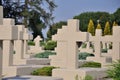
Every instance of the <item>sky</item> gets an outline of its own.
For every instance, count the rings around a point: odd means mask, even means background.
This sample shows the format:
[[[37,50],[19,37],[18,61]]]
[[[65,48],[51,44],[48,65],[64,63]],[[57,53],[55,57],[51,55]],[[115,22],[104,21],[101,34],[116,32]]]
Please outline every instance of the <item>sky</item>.
[[[98,11],[103,11],[111,13],[115,12],[117,9],[118,8],[120,8],[120,0],[54,0],[55,2],[58,6],[55,10],[54,13],[55,18],[55,22],[63,21],[67,21],[69,19],[73,18],[73,16],[78,15],[81,13],[91,11],[95,11],[93,12]]]
[[[102,11],[106,12],[113,13],[119,8],[120,8],[120,0],[54,0],[56,5],[58,6],[55,10],[53,14],[53,15],[55,18],[54,22],[64,21],[68,21],[66,20],[71,19],[75,16],[80,14],[80,13],[92,11],[93,12],[94,10],[94,12],[98,11]],[[45,38],[46,36],[45,31],[46,33],[48,29],[47,27],[47,29],[43,31]]]

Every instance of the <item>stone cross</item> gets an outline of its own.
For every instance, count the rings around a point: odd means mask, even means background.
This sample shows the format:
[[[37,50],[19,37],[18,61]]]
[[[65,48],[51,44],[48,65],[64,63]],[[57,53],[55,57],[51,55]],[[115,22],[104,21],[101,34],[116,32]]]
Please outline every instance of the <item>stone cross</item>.
[[[94,43],[95,53],[95,57],[101,57],[101,46],[102,40],[101,42],[102,38],[101,40],[102,36],[102,30],[100,29],[96,29],[96,31],[95,36],[91,36],[89,37],[89,41],[93,41]]]
[[[29,34],[28,33],[28,29],[26,28],[24,28],[24,32],[23,36],[24,42],[24,53],[23,51],[24,55],[24,58],[28,58],[31,57],[27,55],[28,51],[28,41],[33,39],[33,36]]]
[[[110,39],[113,44],[112,46],[114,47],[112,48],[113,50],[112,54],[113,52],[113,60],[119,60],[120,58],[120,36],[119,38],[120,30],[120,26],[115,26],[117,27],[113,27],[113,37]]]
[[[14,65],[21,64],[25,64],[23,63],[22,63],[22,59],[24,59],[24,45],[23,47],[24,43],[23,39],[24,41],[23,37],[24,27],[23,25],[16,25],[17,28],[18,26],[18,39],[16,40],[14,40],[14,54],[15,52],[14,57]]]
[[[2,57],[2,64],[3,62],[2,66],[3,70],[2,68],[3,72],[3,75],[4,73],[5,75],[4,70],[6,70],[6,68],[12,65],[13,65],[13,58],[14,48],[14,44],[13,40],[16,40],[18,38],[18,34],[17,31],[18,33],[18,28],[17,27],[12,25],[14,22],[14,20],[12,19],[3,19],[3,25],[0,25],[0,40],[2,40],[2,54],[3,52]]]
[[[35,45],[36,47],[40,47],[40,41],[42,40],[40,36],[38,36],[34,39]]]
[[[56,56],[58,61],[59,60],[62,61],[63,59],[63,63],[58,63],[61,65],[57,65],[61,67],[62,65],[66,65],[63,67],[66,67],[68,69],[77,69],[78,67],[78,48],[77,43],[79,42],[83,42],[88,40],[88,33],[86,32],[80,32],[79,29],[79,20],[71,19],[72,20],[68,20],[68,24],[67,26],[63,26],[62,29],[59,29],[57,34],[52,37],[52,39],[57,41],[57,46],[56,50],[57,54]]]

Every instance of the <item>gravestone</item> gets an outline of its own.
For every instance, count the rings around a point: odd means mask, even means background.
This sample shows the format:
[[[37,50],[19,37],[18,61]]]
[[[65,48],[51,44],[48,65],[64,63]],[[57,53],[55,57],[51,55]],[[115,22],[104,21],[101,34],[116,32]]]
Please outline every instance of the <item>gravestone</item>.
[[[58,66],[58,67],[62,67],[70,69],[77,69],[78,67],[78,47],[77,43],[79,42],[83,42],[88,41],[88,34],[87,32],[83,32],[79,31],[79,20],[68,20],[68,24],[67,26],[63,26],[62,29],[58,30],[58,33],[52,37],[52,39],[57,41],[57,46],[56,51],[57,55],[53,57],[51,55],[50,59],[51,57],[51,65]]]
[[[13,40],[16,40],[17,38],[18,33],[17,35],[18,28],[14,26],[13,27],[14,21],[13,19],[3,19],[3,25],[0,25],[0,39],[2,42],[1,47],[2,45],[2,54],[1,52],[2,56],[2,75],[4,75],[8,72],[10,71],[5,71],[9,69],[7,68],[12,65],[13,65],[13,54],[14,50],[13,52],[14,44]],[[14,34],[15,33],[17,34]]]
[[[33,55],[38,53],[43,52],[42,47],[40,45],[40,41],[43,39],[39,36],[37,36],[34,40],[35,45],[33,46],[29,46],[30,50],[29,48],[28,53],[34,54]]]
[[[24,40],[24,53],[23,51],[24,55],[24,58],[29,58],[31,57],[27,54],[29,53],[28,50],[29,49],[28,45],[28,41],[33,39],[33,36],[29,34],[28,33],[28,29],[26,28],[24,28],[24,32],[23,36]]]
[[[120,34],[120,26],[113,26],[113,35],[111,39],[110,39],[113,45],[113,49],[112,47],[113,51],[112,53],[113,53],[112,57],[113,61],[118,60],[120,60],[120,37],[117,36]]]
[[[101,63],[102,67],[106,66],[107,63],[111,63],[112,61],[111,57],[108,57],[102,56],[102,51],[101,53],[102,49],[102,41],[105,42],[109,41],[109,38],[111,38],[111,36],[107,36],[107,37],[102,36],[102,30],[100,29],[96,29],[95,34],[95,36],[91,36],[89,37],[89,41],[93,42],[94,44],[94,48],[95,50],[94,55],[96,56],[92,57],[87,57],[87,61],[88,60],[99,62]]]
[[[24,41],[23,37],[24,31],[24,26],[22,25],[16,25],[17,28],[18,26],[18,39],[16,40],[14,40],[14,65],[25,64],[26,62],[24,59]]]
[[[34,39],[35,45],[36,47],[40,47],[40,41],[42,40],[40,36],[38,36]]]
[[[90,39],[89,40],[94,42],[95,46],[95,57],[88,57],[87,60],[92,60],[102,63],[103,68],[104,67],[113,61],[118,60],[120,59],[120,38],[118,36],[120,32],[120,27],[118,26],[114,27],[113,28],[113,34],[111,35],[102,36],[102,30],[96,30],[96,35],[94,36],[90,36]],[[101,44],[102,42],[106,42],[108,45],[111,41],[112,43],[112,50],[110,51],[110,55],[108,51],[108,55],[107,53],[106,56],[102,56],[101,53]]]
[[[86,76],[86,75],[90,75],[95,79],[97,77],[101,78],[106,76],[106,72],[105,74],[106,69],[100,68],[78,68],[78,46],[80,46],[82,42],[89,41],[91,42],[93,40],[89,40],[89,39],[91,35],[89,33],[85,32],[83,32],[79,31],[79,20],[71,19],[72,20],[68,20],[68,22],[67,26],[62,26],[62,29],[59,29],[57,34],[52,37],[52,39],[57,41],[57,46],[55,50],[57,54],[58,55],[50,56],[51,61],[51,65],[54,66],[61,67],[58,69],[54,69],[52,72],[52,76],[55,77],[61,77],[65,80],[74,80],[76,75],[80,76],[82,78]],[[100,47],[100,41],[98,41],[99,43],[97,43],[98,47],[97,49],[99,53],[101,49]],[[101,56],[100,54],[96,54],[96,56]],[[99,34],[98,36],[100,36]]]

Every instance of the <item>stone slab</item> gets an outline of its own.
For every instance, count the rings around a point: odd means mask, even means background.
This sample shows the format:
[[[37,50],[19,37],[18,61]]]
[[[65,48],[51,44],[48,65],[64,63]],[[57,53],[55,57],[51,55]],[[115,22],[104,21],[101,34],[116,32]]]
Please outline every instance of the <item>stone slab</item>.
[[[46,58],[31,58],[26,60],[26,64],[30,64],[33,65],[31,64],[42,65],[46,65],[50,64],[50,59]]]
[[[17,76],[17,75],[21,76],[22,75],[30,75],[32,71],[37,70],[35,69],[41,68],[46,66],[50,66],[48,65],[21,65],[17,66],[19,65],[13,65],[15,66],[3,67],[3,69],[2,76],[3,74],[5,78],[8,77]],[[12,73],[12,74],[11,75],[11,73]]]
[[[61,77],[65,80],[75,80],[75,76],[78,75],[78,77],[81,77],[82,79],[87,75],[89,75],[93,77],[93,79],[97,79],[95,78],[99,79],[97,78],[102,78],[107,76],[106,71],[108,69],[104,68],[80,68],[78,69],[70,69],[72,70],[68,69],[54,69],[52,72],[52,76],[55,77]]]

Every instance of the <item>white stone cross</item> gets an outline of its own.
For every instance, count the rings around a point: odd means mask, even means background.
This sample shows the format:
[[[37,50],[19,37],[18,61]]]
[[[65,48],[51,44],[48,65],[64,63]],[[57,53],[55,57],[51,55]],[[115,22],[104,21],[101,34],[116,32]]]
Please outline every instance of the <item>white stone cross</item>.
[[[66,60],[62,62],[65,62],[63,63],[65,64],[61,63],[58,64],[62,64],[58,66],[65,65],[67,65],[64,67],[67,67],[69,69],[77,69],[78,67],[78,49],[77,42],[83,42],[88,40],[88,34],[87,32],[83,32],[79,31],[79,20],[71,19],[72,20],[68,20],[68,24],[67,26],[63,26],[62,29],[59,29],[57,34],[52,37],[52,39],[57,41],[57,46],[56,50],[57,52],[57,56],[59,60]],[[63,43],[65,44],[62,44]],[[64,46],[65,45],[67,46]],[[64,59],[65,58],[67,59]]]
[[[34,39],[35,45],[36,47],[40,47],[40,41],[42,40],[40,36],[38,36]]]

